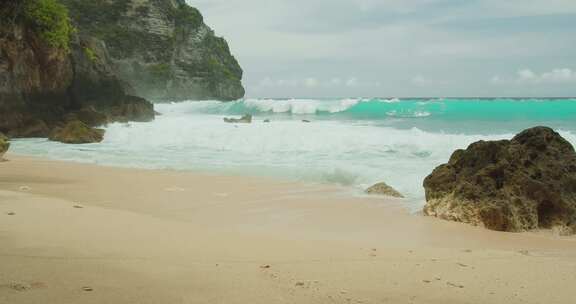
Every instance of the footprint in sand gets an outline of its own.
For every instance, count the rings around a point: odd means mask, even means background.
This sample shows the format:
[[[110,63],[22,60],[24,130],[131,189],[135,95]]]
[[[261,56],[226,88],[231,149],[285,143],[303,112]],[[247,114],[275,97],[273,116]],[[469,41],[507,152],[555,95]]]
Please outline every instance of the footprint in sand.
[[[30,283],[22,282],[11,282],[11,283],[0,285],[0,289],[5,288],[20,292],[22,292],[45,287],[45,284],[41,282],[34,282]]]
[[[445,283],[449,286],[457,288],[461,288],[461,289],[465,287],[462,285],[449,282]]]
[[[183,188],[179,188],[181,187],[172,186],[174,187],[169,187],[164,189],[164,191],[171,192],[183,192],[186,190]]]

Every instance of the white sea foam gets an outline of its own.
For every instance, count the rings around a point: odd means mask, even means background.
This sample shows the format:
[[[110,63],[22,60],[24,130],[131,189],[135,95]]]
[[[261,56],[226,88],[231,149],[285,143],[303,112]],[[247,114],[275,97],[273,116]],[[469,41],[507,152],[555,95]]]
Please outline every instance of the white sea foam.
[[[246,107],[255,109],[259,112],[284,113],[297,114],[316,114],[320,112],[336,113],[345,111],[363,101],[362,99],[349,98],[336,101],[332,100],[293,99],[280,100],[266,99],[247,99],[242,101],[238,101],[238,103],[243,103]]]
[[[385,181],[410,197],[423,202],[422,181],[436,166],[447,161],[452,152],[478,140],[489,140],[511,138],[513,133],[486,135],[451,134],[437,131],[430,132],[415,128],[402,128],[386,126],[376,122],[363,122],[328,120],[315,120],[309,123],[279,117],[272,119],[272,123],[263,123],[263,117],[256,117],[253,124],[227,124],[222,121],[223,115],[205,114],[235,105],[216,102],[194,102],[196,103],[158,104],[155,109],[163,114],[151,123],[110,124],[103,143],[91,145],[67,145],[41,140],[15,140],[13,146],[15,152],[109,165],[182,170],[207,170],[231,173],[273,176],[316,182],[336,183],[362,189],[376,182]],[[280,105],[265,101],[253,101],[256,106],[278,111],[310,112],[324,106],[321,102],[306,100],[289,100]],[[360,103],[362,99],[348,99],[331,105],[333,111]],[[561,135],[576,145],[576,133],[562,130]]]

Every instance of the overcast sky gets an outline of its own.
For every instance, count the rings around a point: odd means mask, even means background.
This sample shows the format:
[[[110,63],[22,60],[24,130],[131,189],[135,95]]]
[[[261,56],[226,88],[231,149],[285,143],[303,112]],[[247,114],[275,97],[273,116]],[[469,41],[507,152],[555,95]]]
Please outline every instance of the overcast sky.
[[[576,96],[576,0],[187,0],[190,4],[200,9],[208,25],[228,40],[232,51],[244,69],[244,81],[248,97],[341,97],[476,96]]]

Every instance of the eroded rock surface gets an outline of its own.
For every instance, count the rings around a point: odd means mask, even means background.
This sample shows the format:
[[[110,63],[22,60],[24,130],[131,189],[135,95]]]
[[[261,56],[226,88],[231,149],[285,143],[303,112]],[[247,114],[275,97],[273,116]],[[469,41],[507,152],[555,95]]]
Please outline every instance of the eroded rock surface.
[[[232,56],[227,42],[222,38],[215,35],[213,30],[206,25],[200,12],[187,4],[184,0],[110,0],[104,1],[82,0],[61,0],[68,8],[74,24],[82,34],[98,38],[106,43],[117,74],[130,94],[153,100],[168,100],[172,101],[213,99],[220,100],[234,100],[244,97],[244,89],[241,82],[243,72],[236,59]]]
[[[56,141],[69,144],[76,144],[97,143],[102,141],[105,132],[101,129],[92,128],[80,121],[76,120],[77,121],[71,121],[67,123],[62,127],[56,127],[51,133],[49,137],[50,141]]]
[[[438,167],[424,181],[427,203],[424,209],[426,215],[435,216],[443,219],[481,225],[492,230],[517,232],[539,228],[563,227],[563,231],[574,231],[576,224],[576,154],[572,145],[552,129],[545,127],[536,127],[523,131],[511,140],[493,141],[482,141],[474,143],[465,150],[458,150],[454,152],[448,163]]]
[[[4,154],[8,151],[9,147],[10,147],[9,138],[4,135],[5,134],[0,133],[0,162],[3,161],[4,157],[3,159]]]
[[[53,128],[68,120],[68,115],[78,113],[80,119],[86,118],[86,108],[99,115],[92,115],[86,123],[93,125],[109,121],[125,120],[152,120],[154,116],[152,104],[140,98],[131,96],[127,94],[122,82],[116,75],[105,43],[97,38],[72,31],[68,34],[60,33],[58,26],[69,23],[65,8],[57,1],[38,2],[30,1],[8,1],[0,7],[0,131],[12,137],[47,137]],[[25,6],[31,3],[43,3],[47,5],[42,11],[49,25],[31,22],[27,13],[30,9]],[[64,42],[56,45],[46,33],[47,30],[52,35],[59,33]]]
[[[399,192],[390,186],[383,182],[382,182],[372,186],[365,191],[367,194],[378,195],[394,197],[399,198],[404,198],[404,196]]]

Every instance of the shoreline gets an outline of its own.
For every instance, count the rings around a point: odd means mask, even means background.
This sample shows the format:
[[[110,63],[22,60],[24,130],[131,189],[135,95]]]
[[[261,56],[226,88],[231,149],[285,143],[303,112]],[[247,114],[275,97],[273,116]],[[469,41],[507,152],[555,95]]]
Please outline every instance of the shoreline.
[[[8,152],[9,156],[20,158],[42,160],[66,163],[73,163],[82,165],[103,167],[106,168],[116,168],[164,172],[183,173],[187,173],[200,176],[213,177],[247,178],[271,181],[279,183],[291,183],[296,186],[315,187],[330,189],[335,192],[345,193],[354,198],[370,198],[374,199],[383,198],[376,195],[369,195],[364,192],[367,188],[382,181],[377,181],[373,183],[366,183],[346,185],[336,182],[329,182],[316,180],[309,177],[304,179],[293,176],[287,176],[278,174],[254,173],[249,172],[245,174],[239,171],[235,171],[220,169],[197,168],[191,169],[157,168],[147,167],[139,167],[131,165],[124,165],[105,163],[97,163],[89,161],[85,162],[77,159],[62,159],[39,156],[34,154],[18,153]],[[401,200],[409,205],[404,206],[407,211],[412,214],[420,214],[425,203],[424,197],[410,195]]]
[[[9,162],[0,163],[0,241],[4,244],[0,250],[0,303],[99,303],[103,302],[126,303],[535,303],[567,303],[572,299],[576,268],[576,237],[556,237],[549,232],[503,233],[411,214],[402,205],[402,201],[375,197],[353,197],[345,195],[336,188],[251,177],[207,175],[188,172],[119,168],[26,157],[8,154]]]

